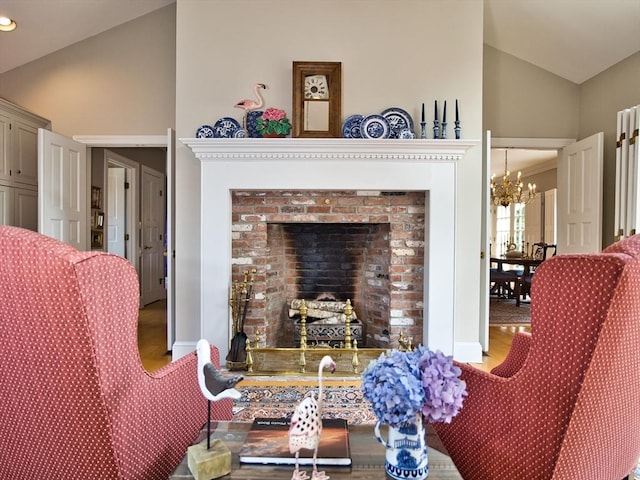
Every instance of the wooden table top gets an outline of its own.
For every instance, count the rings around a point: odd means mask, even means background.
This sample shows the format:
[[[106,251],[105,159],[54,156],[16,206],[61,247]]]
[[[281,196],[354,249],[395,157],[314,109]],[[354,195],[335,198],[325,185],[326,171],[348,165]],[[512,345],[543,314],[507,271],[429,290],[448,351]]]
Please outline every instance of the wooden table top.
[[[383,480],[387,478],[384,469],[385,449],[375,438],[372,425],[349,425],[349,438],[352,457],[352,467],[321,467],[332,480],[359,479]],[[235,480],[268,479],[290,479],[293,471],[293,466],[258,466],[240,465],[238,459],[238,453],[243,444],[251,423],[219,422],[211,426],[216,428],[211,438],[221,438],[232,453],[232,474],[221,478]],[[427,424],[427,435],[429,466],[429,480],[463,480],[450,458],[446,453],[434,431]],[[170,477],[170,480],[182,480],[193,479],[188,467],[186,457]],[[206,439],[206,430],[201,434],[196,443]],[[311,467],[301,467],[310,473]]]

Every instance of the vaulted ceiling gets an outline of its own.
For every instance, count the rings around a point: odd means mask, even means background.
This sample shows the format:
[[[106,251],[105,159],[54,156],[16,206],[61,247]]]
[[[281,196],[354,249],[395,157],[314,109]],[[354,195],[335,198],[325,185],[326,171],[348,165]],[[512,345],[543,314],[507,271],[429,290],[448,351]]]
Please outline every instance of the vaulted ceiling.
[[[484,43],[526,61],[577,84],[585,81],[640,50],[640,0],[484,0]],[[19,26],[13,33],[0,32],[0,74],[60,49],[175,2],[169,0],[1,0],[0,5],[0,16],[5,15],[15,20]],[[527,167],[514,165],[512,170]],[[513,161],[517,162],[517,154],[513,152]]]

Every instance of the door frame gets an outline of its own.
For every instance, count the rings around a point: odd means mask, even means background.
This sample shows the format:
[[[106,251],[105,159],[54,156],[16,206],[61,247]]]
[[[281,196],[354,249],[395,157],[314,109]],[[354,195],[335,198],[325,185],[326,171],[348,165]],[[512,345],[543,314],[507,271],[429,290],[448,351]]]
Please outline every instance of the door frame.
[[[563,148],[576,142],[576,139],[570,138],[537,138],[515,137],[489,137],[484,143],[490,142],[490,149],[507,148],[512,148],[536,150],[556,150],[559,152]],[[488,283],[483,282],[488,278],[489,261],[486,254],[483,263],[484,267],[481,272],[483,276],[480,280],[480,298],[484,300],[484,305],[481,299],[481,305],[485,313],[482,316],[485,322],[481,322],[480,331],[480,341],[484,351],[488,351],[489,345],[488,331],[489,321],[489,305],[490,301]],[[490,235],[491,202],[482,203],[486,206],[482,210],[482,231],[485,232],[487,243]],[[483,200],[488,194],[488,187],[483,192]],[[490,157],[486,168],[491,169]]]
[[[175,167],[175,156],[172,151],[175,147],[175,131],[170,127],[166,133],[159,135],[75,135],[73,139],[89,148],[139,148],[158,147],[167,149],[167,159],[170,155],[171,168]],[[167,350],[171,351],[175,338],[175,287],[173,283],[174,269],[173,260],[175,256],[175,240],[173,236],[175,219],[171,218],[171,202],[175,201],[169,184],[166,197],[167,205],[167,217],[170,224],[167,230],[167,239],[170,255],[167,285]],[[167,181],[175,182],[174,176],[167,171]]]
[[[138,193],[139,165],[131,160],[106,148],[104,151],[104,160],[105,196],[104,200],[105,206],[105,215],[107,214],[108,188],[108,167],[113,166],[124,168],[126,172],[126,180],[130,186],[126,191],[127,201],[125,202],[126,210],[126,220],[125,231],[129,234],[128,247],[126,257],[134,266],[140,276],[140,268],[138,242],[138,231],[137,227],[139,220]]]

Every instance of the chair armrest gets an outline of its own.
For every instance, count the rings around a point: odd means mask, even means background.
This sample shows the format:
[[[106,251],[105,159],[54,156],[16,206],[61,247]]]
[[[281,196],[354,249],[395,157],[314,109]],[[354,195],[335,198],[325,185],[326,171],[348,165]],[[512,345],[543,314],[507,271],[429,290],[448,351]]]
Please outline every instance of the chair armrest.
[[[531,340],[531,334],[527,332],[518,332],[514,337],[509,351],[506,358],[502,363],[491,370],[491,373],[495,375],[507,378],[512,376],[517,373],[525,362],[530,348]]]

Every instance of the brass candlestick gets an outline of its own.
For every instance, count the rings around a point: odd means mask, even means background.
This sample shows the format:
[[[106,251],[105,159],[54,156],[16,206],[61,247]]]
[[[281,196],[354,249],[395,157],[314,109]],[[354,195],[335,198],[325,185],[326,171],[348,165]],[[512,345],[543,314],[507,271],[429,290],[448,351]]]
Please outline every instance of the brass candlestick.
[[[301,302],[299,311],[300,311],[301,318],[300,345],[301,348],[305,348],[307,345],[307,335],[306,324],[307,312],[308,310],[304,298]]]
[[[352,344],[351,343],[351,318],[353,311],[350,300],[347,298],[344,310],[345,318],[345,336],[344,341],[346,349],[350,349]]]

